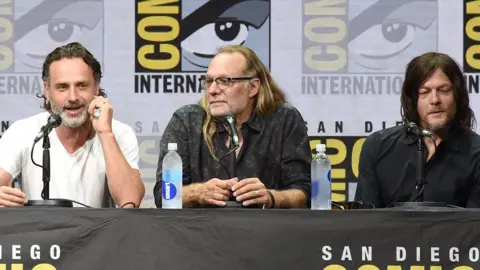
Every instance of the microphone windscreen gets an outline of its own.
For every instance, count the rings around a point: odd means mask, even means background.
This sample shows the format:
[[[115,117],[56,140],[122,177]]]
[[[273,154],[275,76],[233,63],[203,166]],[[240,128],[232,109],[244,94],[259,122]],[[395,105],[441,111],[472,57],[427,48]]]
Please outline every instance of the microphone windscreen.
[[[405,122],[403,126],[405,131],[406,132],[410,132],[412,128],[415,128],[416,126],[417,125],[413,122]]]
[[[235,124],[236,120],[235,115],[233,114],[228,114],[223,117],[226,122],[231,124]]]
[[[51,123],[53,128],[60,126],[61,122],[62,124],[62,120],[60,116],[61,115],[55,114],[51,114],[48,119],[48,122]]]

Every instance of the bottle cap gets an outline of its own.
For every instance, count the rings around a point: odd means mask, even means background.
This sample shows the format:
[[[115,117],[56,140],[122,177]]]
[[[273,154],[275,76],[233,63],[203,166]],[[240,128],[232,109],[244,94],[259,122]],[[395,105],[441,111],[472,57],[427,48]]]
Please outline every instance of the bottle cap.
[[[316,148],[317,153],[326,152],[326,145],[324,144],[318,144],[317,143]]]
[[[171,151],[176,151],[177,149],[177,143],[168,143],[168,150]]]

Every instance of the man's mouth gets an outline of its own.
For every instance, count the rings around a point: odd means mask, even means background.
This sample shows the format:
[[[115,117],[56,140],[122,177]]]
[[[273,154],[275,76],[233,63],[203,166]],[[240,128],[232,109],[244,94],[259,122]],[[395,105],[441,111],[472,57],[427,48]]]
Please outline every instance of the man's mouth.
[[[443,117],[441,116],[445,113],[442,111],[433,111],[435,112],[431,112],[430,111],[429,116],[436,118],[439,117]]]
[[[70,113],[75,114],[79,113],[84,110],[84,106],[78,106],[74,107],[69,107],[64,109],[64,111],[66,111]]]
[[[222,103],[226,103],[223,101],[214,101],[210,102],[210,104]]]

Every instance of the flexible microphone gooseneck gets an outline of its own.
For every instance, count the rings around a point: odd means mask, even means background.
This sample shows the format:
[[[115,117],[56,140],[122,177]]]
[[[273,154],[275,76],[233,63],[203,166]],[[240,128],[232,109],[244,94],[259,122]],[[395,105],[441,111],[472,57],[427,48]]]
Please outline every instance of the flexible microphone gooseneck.
[[[221,157],[219,158],[219,162],[220,164],[225,170],[228,176],[228,178],[232,178],[230,172],[223,163],[222,160],[226,157],[235,152],[239,147],[239,138],[238,133],[236,127],[236,118],[234,114],[232,113],[233,114],[228,114],[223,117],[224,122],[227,124],[229,131],[229,135],[231,138],[231,149],[225,154]]]
[[[50,187],[50,151],[49,153],[50,145],[49,134],[52,130],[60,125],[62,121],[60,116],[57,114],[53,114],[48,117],[47,124],[42,127],[39,133],[35,138],[31,151],[31,159],[34,165],[42,168],[42,173],[43,187],[42,191],[41,196],[43,200],[29,200],[25,206],[55,207],[73,207],[72,200],[60,199],[50,199],[50,193],[49,195]],[[37,164],[34,160],[33,156],[35,145],[38,143],[40,139],[43,139],[43,164],[41,165]]]

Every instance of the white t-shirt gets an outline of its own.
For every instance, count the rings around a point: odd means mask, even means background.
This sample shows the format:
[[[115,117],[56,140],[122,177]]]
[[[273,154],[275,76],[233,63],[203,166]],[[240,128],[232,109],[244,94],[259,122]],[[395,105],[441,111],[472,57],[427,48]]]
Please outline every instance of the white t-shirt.
[[[97,208],[111,206],[106,176],[106,166],[102,147],[97,135],[87,142],[73,154],[68,153],[59,139],[54,128],[49,135],[50,143],[50,198],[69,199]],[[49,112],[43,112],[25,119],[19,120],[13,123],[0,139],[0,167],[10,174],[14,179],[20,175],[20,185],[28,200],[40,200],[43,187],[42,174],[42,169],[33,164],[31,158],[31,151],[34,139],[40,131],[41,127],[45,125],[49,116]],[[131,127],[116,120],[112,120],[112,129],[118,145],[130,166],[135,169],[139,169],[139,152],[137,139]],[[35,146],[33,157],[35,164],[43,165],[43,138]],[[80,206],[74,203],[75,208]]]

